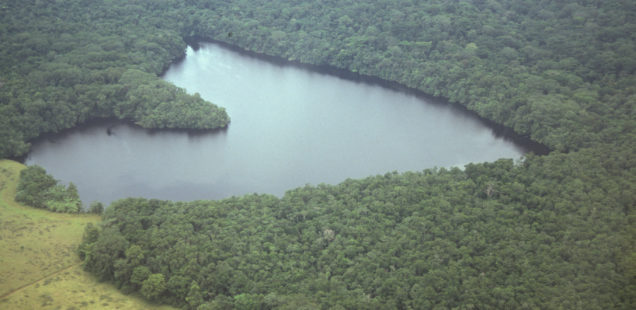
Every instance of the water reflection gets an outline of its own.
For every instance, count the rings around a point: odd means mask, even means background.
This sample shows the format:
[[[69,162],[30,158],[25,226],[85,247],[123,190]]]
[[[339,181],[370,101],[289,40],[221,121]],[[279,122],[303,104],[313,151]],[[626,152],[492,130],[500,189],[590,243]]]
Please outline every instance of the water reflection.
[[[200,132],[146,130],[121,123],[99,122],[58,135],[41,139],[34,144],[26,163],[42,165],[58,179],[75,182],[85,203],[95,200],[106,202],[129,196],[136,196],[176,200],[215,199],[255,192],[281,195],[286,190],[306,184],[338,183],[350,177],[357,178],[394,171],[420,170],[437,166],[455,166],[473,162],[492,161],[502,157],[519,158],[525,150],[500,137],[473,117],[446,104],[432,104],[417,96],[367,83],[362,83],[288,66],[280,66],[234,52],[213,44],[206,44],[196,51],[189,49],[186,58],[168,70],[163,78],[226,108],[233,121],[227,130],[212,133]]]

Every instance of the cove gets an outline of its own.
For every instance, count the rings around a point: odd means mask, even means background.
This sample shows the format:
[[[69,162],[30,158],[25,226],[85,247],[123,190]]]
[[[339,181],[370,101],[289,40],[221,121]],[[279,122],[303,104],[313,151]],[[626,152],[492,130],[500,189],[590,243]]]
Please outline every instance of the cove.
[[[227,109],[232,121],[226,130],[210,133],[191,133],[183,131],[153,131],[114,121],[96,121],[63,133],[40,138],[35,141],[25,163],[41,165],[58,180],[75,183],[85,204],[95,201],[107,203],[129,196],[175,200],[218,199],[250,193],[267,193],[280,196],[287,190],[307,184],[336,184],[348,178],[359,178],[394,171],[418,171],[426,168],[460,166],[470,162],[493,161],[500,158],[519,158],[529,149],[499,135],[471,114],[449,105],[409,93],[366,82],[347,79],[294,66],[271,62],[231,50],[217,44],[204,43],[196,51],[188,47],[185,58],[170,67],[162,78]]]

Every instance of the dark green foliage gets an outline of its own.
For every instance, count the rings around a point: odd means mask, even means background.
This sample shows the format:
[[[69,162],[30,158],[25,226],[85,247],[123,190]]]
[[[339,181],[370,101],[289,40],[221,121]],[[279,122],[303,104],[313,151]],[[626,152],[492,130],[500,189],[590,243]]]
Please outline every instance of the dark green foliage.
[[[99,230],[96,226],[89,222],[86,227],[83,235],[82,242],[78,249],[78,253],[81,260],[92,261],[92,259],[94,244],[98,239],[99,235]]]
[[[133,272],[130,279],[130,283],[137,287],[138,288],[140,288],[142,284],[150,275],[150,270],[148,267],[144,266],[138,266],[133,269]]]
[[[365,2],[339,1],[326,5],[319,1],[297,2],[285,0],[259,2],[247,1],[167,1],[156,3],[133,3],[121,0],[106,3],[70,1],[37,3],[10,0],[1,12],[0,49],[0,157],[23,155],[28,149],[27,141],[45,132],[56,132],[98,117],[118,117],[151,128],[191,128],[208,129],[226,126],[230,119],[224,111],[161,81],[156,77],[174,60],[183,56],[184,38],[208,38],[220,40],[251,50],[306,63],[331,66],[390,80],[463,105],[484,117],[512,128],[517,132],[561,151],[574,150],[617,139],[616,131],[632,135],[635,61],[636,7],[629,1],[603,1],[598,3],[521,1],[479,1],[475,2],[374,0]]]
[[[157,79],[155,75],[150,74],[137,70],[128,70],[122,75],[120,82],[130,88],[124,101],[116,103],[114,109],[115,116],[121,119],[133,119],[139,125],[146,128],[177,128],[210,129],[223,127],[229,123],[229,118],[223,108],[219,108],[206,102],[197,94],[190,96],[182,89],[177,88],[162,80]]]
[[[100,202],[92,202],[90,205],[88,210],[86,211],[90,213],[101,214],[103,213],[104,207],[102,203]]]
[[[634,160],[619,156],[581,170],[576,168],[598,156],[590,151],[529,158],[518,164],[510,160],[468,165],[465,170],[428,170],[418,173],[390,174],[359,180],[349,180],[337,186],[304,187],[287,192],[281,199],[266,195],[253,195],[213,202],[174,202],[139,199],[119,200],[106,209],[103,231],[118,232],[129,246],[124,255],[96,265],[87,260],[87,269],[112,275],[126,274],[131,266],[119,264],[117,259],[140,265],[129,281],[151,300],[160,299],[179,306],[240,309],[309,308],[456,308],[468,305],[478,308],[571,308],[583,305],[588,309],[621,308],[632,302],[634,279],[622,270],[635,262],[618,259],[633,250],[629,229],[633,216],[634,197],[614,197],[602,194],[606,192],[628,193],[634,190],[633,184],[617,184],[610,176],[617,175],[633,179],[627,172],[607,164],[611,162],[632,165]]]
[[[46,208],[47,194],[50,189],[56,186],[57,182],[53,177],[47,174],[44,168],[34,165],[35,166],[30,166],[22,170],[20,174],[20,180],[17,187],[15,200],[24,204],[38,208]]]
[[[82,206],[76,186],[72,182],[66,187],[62,186],[40,166],[34,165],[23,169],[20,174],[20,180],[17,187],[15,200],[30,206],[38,208],[45,208],[55,212],[76,213],[80,211]]]
[[[145,9],[125,1],[109,4],[94,2],[67,1],[63,3],[9,1],[0,13],[0,136],[0,158],[23,156],[29,149],[28,141],[43,133],[58,132],[97,118],[116,118],[132,122],[147,128],[215,129],[228,126],[229,118],[225,110],[205,101],[198,96],[193,96],[157,77],[171,61],[182,56],[185,44],[178,32],[182,26],[176,25],[177,20],[158,16],[161,10],[139,24],[137,15],[146,16]],[[157,29],[160,24],[164,30]]]
[[[98,233],[99,238],[95,242],[91,243],[85,240],[80,248],[80,249],[84,249],[84,262],[86,270],[90,271],[96,274],[100,280],[115,280],[115,269],[114,264],[119,260],[125,258],[124,253],[129,243],[117,229],[105,229]],[[120,269],[122,268],[122,264],[117,264]]]
[[[636,88],[636,5],[634,1],[440,1],[375,0],[367,1],[230,1],[208,0],[128,1],[6,1],[0,6],[0,157],[20,156],[29,150],[27,141],[45,132],[56,132],[99,117],[117,117],[148,127],[216,128],[228,125],[225,112],[156,78],[174,60],[183,56],[185,38],[212,38],[256,52],[317,65],[326,65],[390,80],[461,104],[485,117],[558,150],[547,156],[528,158],[516,165],[509,161],[468,165],[465,170],[429,170],[419,173],[392,174],[330,186],[308,187],[289,191],[282,199],[269,196],[247,196],[216,202],[175,203],[141,199],[120,201],[111,206],[99,231],[90,226],[79,252],[87,269],[127,290],[140,291],[149,298],[198,309],[454,308],[495,309],[632,309],[636,304],[634,221],[636,165],[634,161]],[[33,187],[23,186],[17,195],[45,208],[48,195],[63,197],[62,189],[38,174]],[[62,203],[53,207],[62,210],[69,205]]]
[[[250,50],[317,65],[328,65],[397,82],[461,104],[483,116],[561,151],[579,149],[603,141],[614,141],[618,138],[612,132],[613,122],[633,122],[633,105],[628,98],[634,93],[636,66],[636,6],[630,1],[583,2],[579,1],[411,1],[407,0],[335,1],[325,4],[320,1],[295,2],[286,0],[273,0],[254,5],[253,1],[233,1],[231,5],[216,1],[197,1],[198,16],[193,17],[194,34],[235,44]],[[619,95],[619,102],[609,99]]]

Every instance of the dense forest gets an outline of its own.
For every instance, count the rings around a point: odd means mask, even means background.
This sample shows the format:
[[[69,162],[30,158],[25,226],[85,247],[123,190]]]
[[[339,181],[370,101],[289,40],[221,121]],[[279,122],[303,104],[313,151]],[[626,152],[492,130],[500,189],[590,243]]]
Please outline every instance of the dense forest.
[[[607,173],[613,173],[612,158],[583,170],[577,168],[587,163],[585,156],[558,155],[516,164],[511,160],[501,160],[491,164],[468,165],[464,171],[455,168],[379,176],[360,180],[348,180],[337,186],[322,185],[291,190],[281,199],[267,195],[252,195],[213,202],[203,201],[185,203],[139,199],[120,200],[108,207],[101,228],[88,227],[80,251],[86,268],[105,280],[113,281],[125,291],[139,290],[144,297],[185,307],[204,309],[397,309],[463,308],[487,309],[591,309],[628,308],[633,301],[633,261],[623,254],[633,240],[627,238],[628,220],[623,211],[607,207],[622,205],[619,187]]]
[[[224,109],[205,101],[197,94],[192,95],[156,77],[173,61],[183,55],[184,43],[180,36],[167,25],[164,30],[148,23],[138,24],[134,11],[129,11],[131,3],[125,1],[115,4],[81,1],[3,1],[0,8],[0,122],[0,158],[23,156],[29,149],[28,141],[44,133],[54,133],[99,118],[115,118],[132,122],[147,128],[214,129],[227,126],[230,119]]]
[[[299,309],[356,308],[416,309],[420,308],[629,309],[636,307],[636,158],[636,2],[623,0],[535,1],[512,0],[444,1],[383,0],[351,1],[236,0],[82,1],[8,1],[0,3],[0,157],[14,157],[28,153],[30,139],[99,118],[119,118],[152,128],[213,128],[227,126],[229,119],[225,111],[158,78],[171,62],[183,56],[186,41],[217,40],[251,51],[303,63],[331,67],[389,80],[462,105],[482,116],[552,148],[549,155],[469,165],[462,169],[436,169],[351,180],[338,184],[291,189],[281,198],[265,195],[251,195],[218,201],[176,202],[136,199],[119,200],[106,209],[103,224],[88,227],[79,252],[86,269],[130,292],[137,291],[146,298],[188,308],[211,309]]]

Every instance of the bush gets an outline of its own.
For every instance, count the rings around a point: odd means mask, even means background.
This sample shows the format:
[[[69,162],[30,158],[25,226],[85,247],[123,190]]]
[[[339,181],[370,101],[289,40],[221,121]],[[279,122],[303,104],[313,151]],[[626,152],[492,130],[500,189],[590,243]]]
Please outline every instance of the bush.
[[[45,208],[55,212],[70,213],[76,213],[80,211],[82,204],[76,186],[72,183],[65,187],[57,182],[51,175],[47,174],[45,169],[39,166],[35,165],[22,170],[16,193],[15,200],[26,205],[38,208]]]

